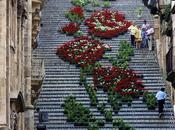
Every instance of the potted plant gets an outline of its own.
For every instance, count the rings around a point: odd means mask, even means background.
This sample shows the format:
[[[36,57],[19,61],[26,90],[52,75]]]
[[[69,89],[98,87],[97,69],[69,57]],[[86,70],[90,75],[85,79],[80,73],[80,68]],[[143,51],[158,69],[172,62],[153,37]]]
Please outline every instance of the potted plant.
[[[80,85],[82,85],[86,82],[86,78],[84,73],[80,71]]]
[[[99,126],[98,126],[97,122],[91,122],[88,127],[88,130],[99,130]]]
[[[138,18],[141,18],[142,16],[143,8],[142,7],[138,7],[135,11],[137,15]]]
[[[99,119],[98,118],[97,123],[99,127],[103,127],[105,123],[105,121],[101,119]]]
[[[105,118],[107,122],[112,122],[113,118],[112,120],[112,110],[106,110],[105,113]]]
[[[97,109],[98,107],[98,110],[102,113],[100,114],[104,114],[105,110],[105,104],[103,103],[99,103]]]
[[[91,106],[97,106],[97,100],[96,96],[92,96],[91,101]]]
[[[120,127],[124,125],[125,123],[124,124],[123,119],[118,118],[114,120],[113,125],[113,126],[118,127]]]
[[[109,0],[107,0],[103,2],[103,7],[106,8],[110,8],[111,6],[111,2],[110,4]]]

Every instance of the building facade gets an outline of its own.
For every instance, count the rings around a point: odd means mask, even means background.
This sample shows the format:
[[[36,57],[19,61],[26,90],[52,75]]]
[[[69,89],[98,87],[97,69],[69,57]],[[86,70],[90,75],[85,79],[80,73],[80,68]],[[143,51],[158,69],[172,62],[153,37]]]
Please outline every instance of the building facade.
[[[32,96],[36,93],[38,93],[39,88],[43,79],[44,74],[43,65],[43,62],[38,61],[37,63],[42,63],[42,64],[36,64],[36,61],[32,63],[32,51],[37,45],[36,38],[39,30],[40,22],[40,15],[34,15],[37,9],[38,14],[40,13],[43,4],[43,0],[1,0],[0,3],[0,64],[0,130],[34,130],[34,107],[33,103],[37,96]],[[33,78],[38,76],[35,75],[40,75],[40,79]],[[31,71],[32,69],[38,71]],[[37,28],[37,33],[35,32]],[[35,86],[32,85],[35,84]]]
[[[155,32],[155,42],[157,57],[160,67],[164,76],[164,77],[166,84],[166,89],[167,91],[170,95],[172,103],[174,106],[174,114],[175,112],[175,0],[143,0],[144,4],[150,9],[150,13],[152,13],[154,17],[154,21],[155,25],[154,24]],[[149,5],[148,1],[151,1],[153,5]]]

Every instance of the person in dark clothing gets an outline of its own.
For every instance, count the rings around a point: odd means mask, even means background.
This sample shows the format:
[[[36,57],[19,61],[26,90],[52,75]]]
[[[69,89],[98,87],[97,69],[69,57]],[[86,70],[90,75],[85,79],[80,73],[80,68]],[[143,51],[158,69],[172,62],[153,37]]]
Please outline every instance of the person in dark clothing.
[[[165,92],[164,93],[165,89],[166,88],[161,88],[161,90],[157,92],[156,96],[158,104],[159,117],[161,117],[161,114],[162,116],[164,106],[165,100],[167,96]]]

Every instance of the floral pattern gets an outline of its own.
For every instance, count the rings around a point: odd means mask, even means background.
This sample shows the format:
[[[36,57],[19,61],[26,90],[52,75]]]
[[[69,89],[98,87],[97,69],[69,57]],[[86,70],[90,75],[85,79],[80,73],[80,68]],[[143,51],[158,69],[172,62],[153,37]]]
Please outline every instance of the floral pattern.
[[[58,55],[65,60],[69,61],[71,63],[75,63],[81,66],[82,67],[86,67],[93,64],[98,60],[102,58],[102,57],[105,52],[105,50],[110,48],[107,46],[109,48],[104,48],[106,47],[106,45],[102,43],[97,40],[95,40],[91,39],[86,36],[82,36],[66,43],[60,47],[58,47],[57,52]]]
[[[94,35],[97,36],[104,38],[111,38],[127,31],[128,28],[131,24],[131,22],[126,21],[123,14],[118,12],[119,11],[112,11],[107,9],[103,9],[105,10],[97,11],[91,15],[91,17],[85,20],[85,24],[89,27],[89,32]]]
[[[84,11],[82,7],[77,6],[72,8],[71,8],[69,12],[70,13],[76,15],[81,18],[84,18]]]
[[[137,74],[132,70],[127,70],[116,67],[105,68],[99,67],[101,68],[94,69],[94,74],[93,78],[95,87],[100,88],[102,88],[106,90],[110,89],[113,85],[115,91],[121,94],[122,95],[133,95],[143,90],[143,88],[141,80]]]
[[[62,32],[68,34],[68,35],[72,35],[77,32],[80,28],[78,24],[73,22],[69,22],[71,23],[65,25],[61,30]]]

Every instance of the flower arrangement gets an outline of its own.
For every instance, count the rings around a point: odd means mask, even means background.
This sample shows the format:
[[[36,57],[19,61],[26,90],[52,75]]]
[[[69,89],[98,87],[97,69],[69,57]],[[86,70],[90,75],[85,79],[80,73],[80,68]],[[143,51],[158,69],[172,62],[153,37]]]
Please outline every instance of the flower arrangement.
[[[103,55],[106,49],[104,45],[100,41],[91,39],[86,36],[80,36],[80,37],[68,42],[67,42],[63,45],[57,49],[57,53],[59,56],[65,60],[69,61],[70,63],[74,63],[80,65],[82,67],[88,67],[86,66],[95,64],[95,62],[102,58]]]
[[[68,13],[66,13],[67,18],[71,21],[74,22],[78,23],[79,25],[84,19],[84,11],[82,7],[78,6],[71,8]]]
[[[91,17],[85,20],[85,24],[89,27],[89,32],[94,35],[103,38],[111,38],[118,35],[123,33],[127,31],[128,28],[131,24],[131,22],[126,21],[123,14],[117,11],[112,11],[107,9],[103,9],[105,10],[97,11],[91,15]]]
[[[66,33],[68,35],[72,35],[76,33],[80,28],[78,24],[73,22],[71,22],[67,24],[63,27],[62,26],[61,32]]]
[[[116,67],[104,68],[101,67],[94,69],[94,77],[93,75],[94,85],[98,88],[102,88],[106,90],[110,89],[113,85],[115,91],[123,96],[127,95],[131,95],[131,96],[137,93],[139,93],[144,90],[143,89],[142,83],[139,77],[135,72],[131,70],[127,70]]]
[[[142,82],[140,82],[138,78],[134,76],[130,76],[132,77],[128,77],[124,79],[122,79],[116,84],[115,91],[123,96],[129,95],[133,97],[138,96],[136,95],[140,95],[140,93],[144,91],[143,90],[141,83],[142,84]]]

